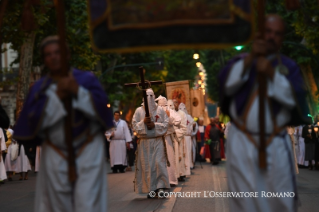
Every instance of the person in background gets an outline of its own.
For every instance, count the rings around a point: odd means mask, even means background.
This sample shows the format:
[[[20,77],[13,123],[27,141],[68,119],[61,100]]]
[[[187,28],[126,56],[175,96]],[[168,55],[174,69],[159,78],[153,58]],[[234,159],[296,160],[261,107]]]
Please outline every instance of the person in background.
[[[200,154],[201,148],[204,147],[205,143],[205,132],[206,126],[204,126],[204,122],[203,118],[199,118],[198,120],[198,124],[197,141],[197,151],[198,149],[197,153],[198,155],[197,160],[204,161],[206,160],[202,158],[201,159]]]
[[[308,166],[309,170],[313,170],[313,164],[312,162],[315,158],[315,143],[317,140],[316,135],[314,131],[314,126],[310,124],[309,125],[305,125],[302,130],[302,137],[304,138],[305,146],[305,161],[306,161],[310,162]],[[312,117],[308,117],[310,121],[311,118]]]

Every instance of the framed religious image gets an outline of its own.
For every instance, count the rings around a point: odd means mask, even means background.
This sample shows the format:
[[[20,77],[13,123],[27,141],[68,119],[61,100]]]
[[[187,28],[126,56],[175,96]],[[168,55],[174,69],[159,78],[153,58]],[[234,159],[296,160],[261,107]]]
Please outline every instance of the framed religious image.
[[[205,116],[205,105],[203,91],[198,89],[196,90],[191,89],[190,91],[191,99],[191,115],[194,117],[200,117],[204,118]]]
[[[166,91],[167,99],[178,99],[176,100],[180,103],[184,103],[186,106],[188,113],[191,114],[190,94],[189,82],[187,79],[186,81],[182,81],[170,82],[166,83]]]

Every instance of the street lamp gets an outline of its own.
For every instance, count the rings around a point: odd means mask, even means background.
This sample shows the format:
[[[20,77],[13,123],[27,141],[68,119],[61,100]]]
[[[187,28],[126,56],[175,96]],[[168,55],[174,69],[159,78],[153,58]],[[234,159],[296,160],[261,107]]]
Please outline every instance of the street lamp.
[[[196,65],[198,68],[202,65],[201,64],[200,62],[197,62]]]
[[[193,55],[193,59],[197,60],[198,58],[199,60],[199,55],[200,54],[196,53]]]

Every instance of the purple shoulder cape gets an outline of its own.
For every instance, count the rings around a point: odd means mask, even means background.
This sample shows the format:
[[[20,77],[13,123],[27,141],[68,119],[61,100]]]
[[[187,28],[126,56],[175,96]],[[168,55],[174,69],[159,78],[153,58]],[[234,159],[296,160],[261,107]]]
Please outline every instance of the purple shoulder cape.
[[[45,109],[48,99],[45,93],[46,89],[53,83],[52,79],[46,76],[35,83],[29,93],[14,129],[14,138],[21,142],[30,141],[36,144],[40,144],[42,142],[38,135],[43,119]],[[109,128],[113,127],[113,115],[111,109],[107,108],[108,98],[101,86],[97,78],[90,72],[73,69],[73,76],[79,84],[90,92],[93,105],[98,117],[98,120],[101,126],[101,130],[105,130]],[[73,138],[75,139],[83,133],[89,127],[89,119],[80,111],[74,109],[73,132]]]
[[[231,99],[235,99],[237,113],[240,115],[243,113],[244,109],[253,89],[254,84],[256,79],[256,64],[253,64],[250,72],[248,81],[232,96],[228,96],[224,93],[224,89],[226,81],[233,64],[240,60],[245,58],[247,55],[246,53],[237,56],[230,60],[222,70],[219,74],[219,80],[220,106],[223,113],[231,117],[229,110],[230,103]],[[308,119],[309,109],[306,99],[307,93],[301,73],[299,68],[297,64],[292,60],[284,55],[280,55],[281,63],[286,66],[289,72],[285,76],[289,81],[293,90],[295,99],[297,104],[291,111],[292,116],[292,120],[287,124],[290,125],[296,126],[308,123]],[[271,103],[272,110],[275,116],[278,114],[282,106],[280,103],[273,99]],[[273,67],[276,67],[279,63],[278,58],[271,60]]]

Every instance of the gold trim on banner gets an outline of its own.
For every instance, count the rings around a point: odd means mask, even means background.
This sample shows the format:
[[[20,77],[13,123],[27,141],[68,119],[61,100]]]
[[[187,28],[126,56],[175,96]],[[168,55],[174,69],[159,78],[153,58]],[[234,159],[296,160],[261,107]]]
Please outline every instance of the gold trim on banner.
[[[111,12],[112,10],[112,5],[111,0],[105,0],[107,1],[108,9],[107,7],[108,12],[107,21],[109,30],[113,30],[130,29],[145,29],[161,27],[165,27],[179,25],[195,25],[224,24],[230,24],[234,23],[235,19],[235,17],[234,13],[238,11],[233,11],[233,7],[234,9],[235,7],[233,4],[233,0],[228,0],[230,13],[230,17],[226,19],[213,19],[207,20],[203,19],[199,20],[169,20],[160,22],[152,23],[146,23],[138,24],[140,23],[127,24],[123,24],[119,26],[115,26],[113,23],[113,17]]]
[[[223,49],[231,47],[238,45],[243,45],[247,44],[254,38],[254,34],[256,29],[255,20],[251,13],[249,21],[251,23],[252,28],[250,36],[246,41],[238,43],[216,43],[194,44],[172,44],[157,46],[146,46],[130,47],[106,49],[101,49],[96,46],[93,39],[93,32],[95,27],[105,21],[108,14],[108,10],[100,17],[92,23],[91,16],[90,4],[89,0],[87,0],[88,8],[87,6],[87,11],[89,15],[89,28],[90,26],[89,32],[91,43],[92,48],[95,52],[104,53],[133,53],[138,52],[157,51],[170,49],[171,50],[194,49]],[[240,13],[243,14],[238,16],[246,21],[247,16],[245,12],[241,13],[242,10],[239,7],[238,10],[234,7],[235,11],[233,12],[236,14]],[[252,11],[254,9],[252,0],[250,0],[250,7]]]

